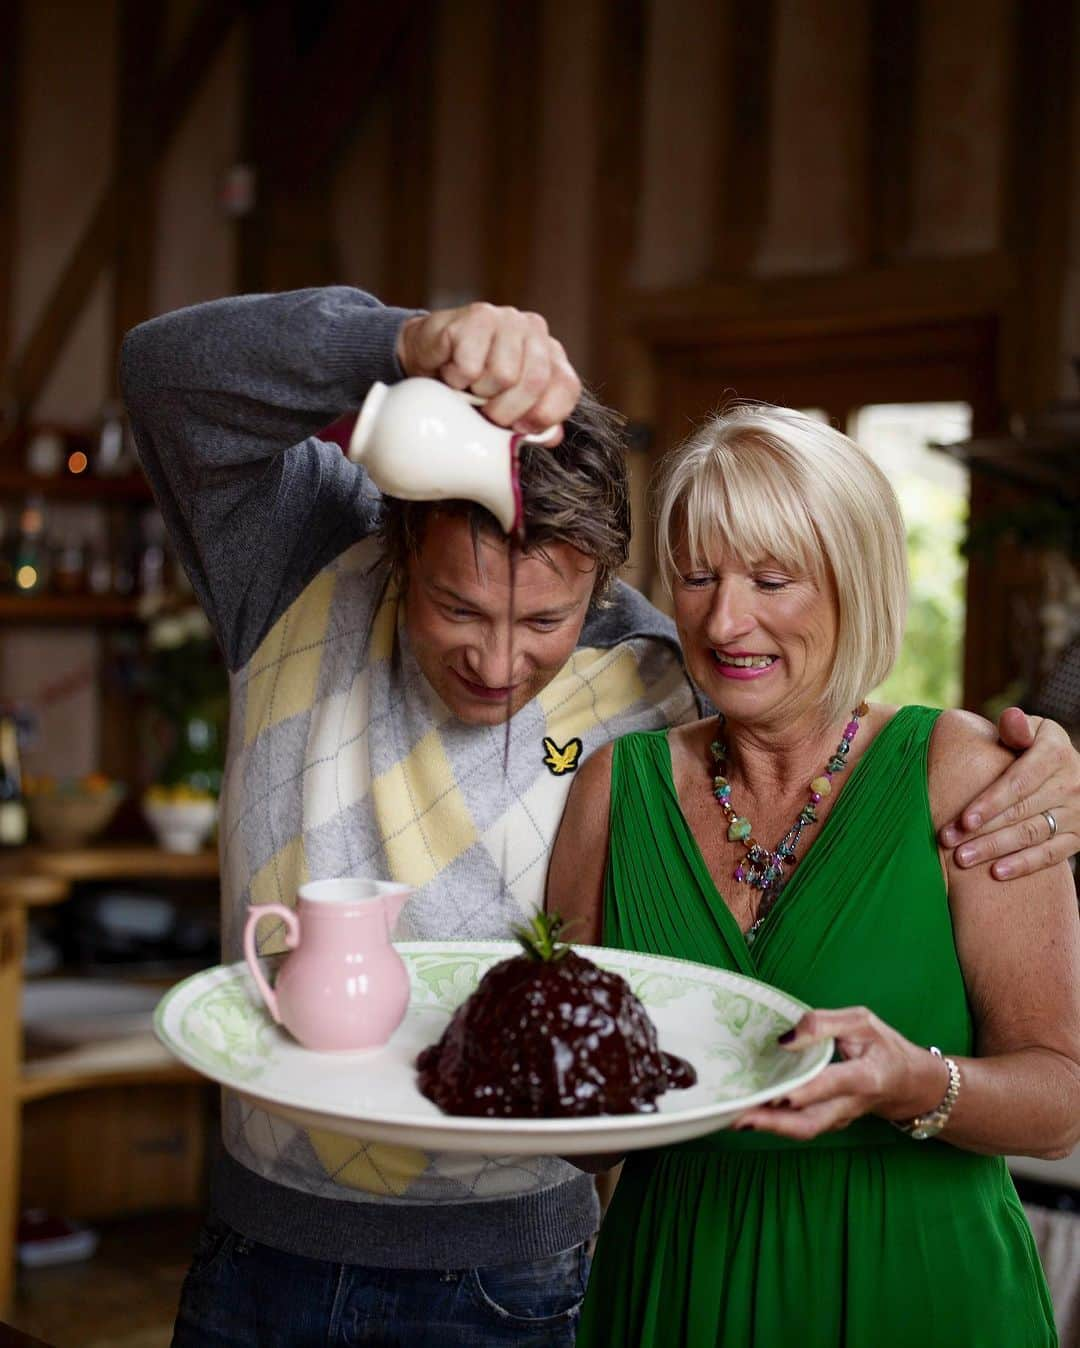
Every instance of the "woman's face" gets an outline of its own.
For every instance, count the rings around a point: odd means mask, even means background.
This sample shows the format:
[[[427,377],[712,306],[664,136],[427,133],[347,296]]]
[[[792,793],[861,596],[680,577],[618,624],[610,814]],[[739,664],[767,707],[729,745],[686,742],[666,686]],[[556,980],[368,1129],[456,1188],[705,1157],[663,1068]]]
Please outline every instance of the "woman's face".
[[[693,567],[684,536],[674,551],[678,569],[673,590],[675,618],[690,673],[699,686],[727,718],[764,729],[783,729],[819,712],[835,657],[838,610],[832,586],[765,556],[751,561],[720,553]]]

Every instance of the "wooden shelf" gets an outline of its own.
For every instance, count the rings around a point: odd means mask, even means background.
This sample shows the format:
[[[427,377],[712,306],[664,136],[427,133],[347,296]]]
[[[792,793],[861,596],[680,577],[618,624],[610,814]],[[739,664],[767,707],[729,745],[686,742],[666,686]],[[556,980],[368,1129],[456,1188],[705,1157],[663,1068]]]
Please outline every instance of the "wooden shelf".
[[[171,853],[151,845],[119,844],[66,851],[32,847],[17,850],[0,858],[0,879],[18,876],[46,877],[72,883],[89,880],[154,878],[171,879],[214,879],[218,874],[217,850],[209,849],[193,854]]]
[[[141,622],[137,599],[86,595],[34,595],[2,594],[0,598],[0,622],[17,625],[60,624],[137,624]]]
[[[18,1099],[23,1103],[59,1093],[103,1086],[195,1081],[199,1079],[195,1073],[178,1062],[150,1032],[111,1041],[100,1041],[24,1062],[17,1090]]]
[[[147,480],[139,474],[113,479],[65,474],[52,477],[38,476],[25,472],[0,471],[0,496],[16,496],[39,495],[49,499],[99,504],[106,503],[153,503],[153,496]]]

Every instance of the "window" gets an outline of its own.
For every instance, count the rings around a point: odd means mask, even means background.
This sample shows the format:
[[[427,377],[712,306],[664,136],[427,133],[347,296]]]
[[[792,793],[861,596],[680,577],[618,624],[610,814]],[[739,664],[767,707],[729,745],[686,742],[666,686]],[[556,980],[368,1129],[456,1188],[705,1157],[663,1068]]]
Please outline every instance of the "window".
[[[870,694],[877,700],[899,704],[912,703],[942,707],[962,705],[962,675],[965,610],[966,562],[958,550],[967,522],[969,487],[967,468],[929,446],[965,440],[971,435],[972,406],[962,402],[874,404],[856,409],[849,417],[847,431],[883,468],[899,497],[907,529],[911,591],[905,639],[897,664],[885,683]]]

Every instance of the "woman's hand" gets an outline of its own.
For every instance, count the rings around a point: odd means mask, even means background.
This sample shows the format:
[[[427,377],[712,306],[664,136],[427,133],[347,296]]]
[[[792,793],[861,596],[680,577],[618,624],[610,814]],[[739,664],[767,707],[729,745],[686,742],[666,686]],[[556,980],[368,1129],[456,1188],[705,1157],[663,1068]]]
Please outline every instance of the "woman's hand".
[[[485,399],[484,414],[496,424],[535,434],[566,421],[582,395],[582,384],[561,343],[551,336],[542,315],[480,302],[409,318],[398,334],[397,357],[405,374],[438,377],[455,389],[468,390]]]
[[[1050,867],[1080,851],[1080,757],[1063,728],[1054,721],[1025,715],[1018,707],[1004,710],[997,726],[999,738],[1008,748],[1019,751],[1019,757],[955,819],[940,831],[939,838],[943,847],[953,849],[957,866],[970,868],[998,857],[989,870],[995,879],[1003,880],[1028,875]],[[1054,833],[1043,811],[1049,811],[1057,825]]]
[[[943,1062],[908,1040],[865,1007],[810,1011],[779,1041],[785,1049],[799,1050],[833,1036],[844,1061],[830,1065],[813,1080],[774,1103],[747,1111],[732,1125],[736,1128],[764,1131],[805,1141],[825,1132],[839,1130],[866,1113],[875,1113],[892,1120],[909,1119],[934,1109],[946,1095],[949,1074]]]

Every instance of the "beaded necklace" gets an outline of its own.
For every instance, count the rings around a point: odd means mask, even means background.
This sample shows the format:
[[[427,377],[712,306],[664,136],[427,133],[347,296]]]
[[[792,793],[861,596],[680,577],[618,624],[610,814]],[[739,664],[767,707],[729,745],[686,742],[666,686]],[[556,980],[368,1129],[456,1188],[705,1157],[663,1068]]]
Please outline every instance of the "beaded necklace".
[[[845,768],[851,744],[868,709],[863,701],[853,712],[834,754],[828,761],[823,773],[809,782],[809,800],[773,851],[754,839],[751,822],[747,817],[738,815],[731,803],[731,785],[723,771],[729,750],[721,738],[724,722],[723,714],[718,716],[718,736],[709,746],[715,769],[713,792],[728,822],[727,838],[731,841],[741,843],[747,852],[733,873],[735,880],[762,891],[762,898],[754,921],[746,934],[748,945],[753,943],[763,922],[785,886],[784,865],[794,866],[795,852],[804,828],[817,820],[817,804],[832,791],[832,777]]]

